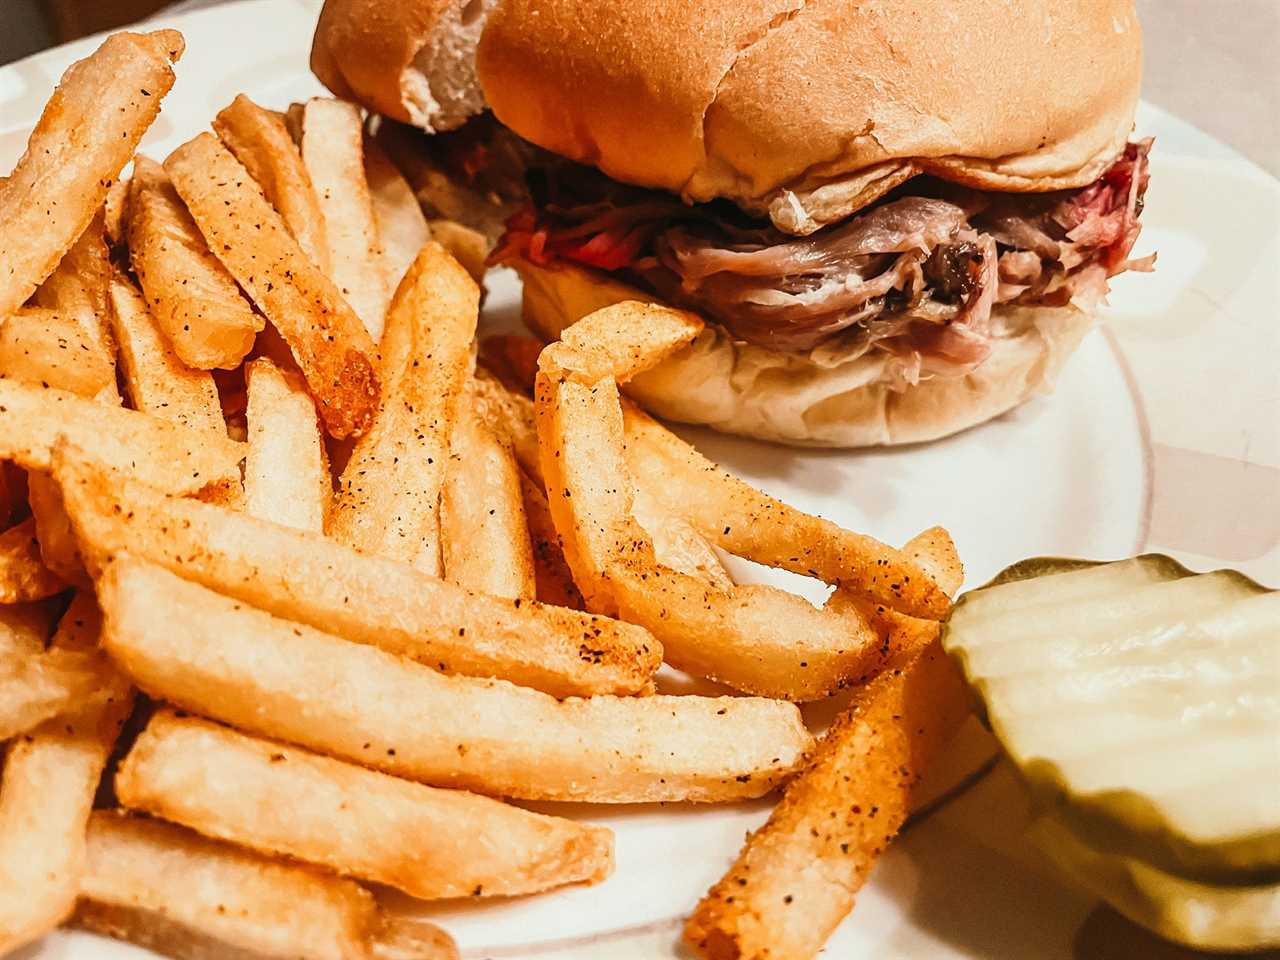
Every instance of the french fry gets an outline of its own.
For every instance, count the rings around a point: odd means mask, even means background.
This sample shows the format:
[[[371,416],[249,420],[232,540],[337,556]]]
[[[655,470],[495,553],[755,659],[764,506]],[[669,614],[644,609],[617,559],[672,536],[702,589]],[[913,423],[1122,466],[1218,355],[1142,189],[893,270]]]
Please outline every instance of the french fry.
[[[722,801],[763,795],[788,776],[812,741],[794,705],[759,698],[599,697],[558,701],[544,693],[501,681],[444,675],[412,661],[280,619],[127,556],[112,561],[97,583],[105,615],[104,647],[139,687],[156,697],[263,736],[280,739],[397,776],[496,796],[585,802]]]
[[[28,519],[0,534],[0,604],[23,603],[43,599],[60,592],[66,588],[66,584],[43,564],[33,517]]]
[[[315,407],[303,384],[264,357],[247,364],[245,370],[248,393],[248,446],[244,481],[247,511],[253,516],[279,524],[317,533],[322,532],[332,490],[327,458]]]
[[[703,899],[685,927],[685,942],[707,959],[783,957],[801,959],[816,956],[834,929],[852,909],[856,893],[909,814],[924,775],[970,711],[970,697],[963,678],[937,642],[939,624],[917,619],[914,624],[925,643],[902,668],[888,671],[857,692],[854,702],[832,725],[763,828],[751,835],[734,865]],[[944,571],[938,582],[951,593],[961,581],[937,532],[931,530],[904,549],[933,553]]]
[[[115,344],[108,326],[105,336],[98,328],[99,320],[94,311],[100,309],[109,315],[111,308],[97,276],[100,268],[110,271],[100,233],[96,239],[103,263],[99,264],[97,254],[86,251],[86,236],[101,223],[96,219],[37,293],[37,298],[64,305],[69,314],[46,309],[20,310],[0,326],[0,376],[39,386],[50,386],[116,406],[120,401],[114,362]],[[78,552],[57,488],[44,473],[34,472],[28,478],[28,499],[34,523],[42,564],[64,581],[88,586]],[[68,262],[79,259],[85,262],[69,269]]]
[[[835,604],[819,610],[798,596],[770,587],[747,585],[721,589],[658,562],[652,542],[633,515],[633,483],[625,456],[624,414],[616,383],[661,360],[696,335],[701,326],[688,316],[658,307],[624,302],[586,317],[540,354],[536,404],[542,469],[552,515],[563,540],[566,558],[591,610],[620,612],[623,619],[646,626],[661,642],[671,665],[751,693],[801,701],[817,699],[874,674],[885,653],[868,617],[856,604]],[[792,517],[797,536],[827,537],[825,547],[800,539],[802,546],[751,537],[731,539],[752,559],[790,568],[799,556],[824,556],[809,575],[822,576],[840,590],[882,601],[887,596],[929,597],[932,590],[947,599],[928,574],[898,550],[787,508],[722,472],[715,478],[724,496]],[[714,488],[688,513],[691,521],[717,496]],[[780,539],[789,528],[762,519]],[[716,514],[728,524],[738,519],[726,509]],[[661,478],[651,475],[647,487],[659,490]]]
[[[103,225],[102,236],[107,248],[112,250],[122,246],[126,242],[128,218],[129,196],[131,189],[131,178],[122,175],[115,180],[108,189],[103,202]]]
[[[407,565],[356,553],[326,538],[278,526],[208,504],[172,498],[84,459],[84,453],[63,449],[55,472],[90,568],[96,572],[109,556],[126,550],[208,587],[278,615],[417,660],[447,672],[505,679],[561,697],[649,692],[662,650],[644,629],[582,613],[525,601],[483,596],[419,573]]]
[[[287,341],[317,403],[328,433],[336,439],[359,434],[367,428],[378,406],[379,392],[374,343],[339,291],[310,260],[290,234],[279,214],[272,208],[242,165],[210,134],[201,134],[171,154],[164,167],[213,251]]]
[[[910,616],[939,620],[949,608],[947,597],[923,568],[901,552],[866,536],[842,529],[834,523],[799,511],[757,490],[708,461],[677,436],[630,403],[623,406],[628,460],[637,481],[658,494],[669,509],[680,510],[696,503],[697,509],[688,509],[687,517],[708,539],[730,553],[843,586],[873,602]]]
[[[330,265],[324,216],[301,155],[279,115],[257,105],[242,93],[214,118],[213,127],[219,138],[258,183],[267,199],[280,214],[286,226],[305,254],[324,272],[328,273]]]
[[[395,887],[421,899],[527,894],[570,883],[602,881],[612,870],[612,834],[608,829],[530,812],[466,792],[431,788],[271,741],[257,739],[206,721],[162,711],[150,721],[121,766],[114,782],[122,805],[189,827],[207,836],[329,868],[338,873]]]
[[[36,635],[22,629],[23,624],[0,620],[0,741],[24,734],[53,717],[95,704],[111,692],[102,680],[113,673],[104,654],[83,645],[56,642],[46,651],[44,641],[52,618],[33,611],[31,626],[35,627],[43,619],[44,630]],[[76,620],[88,620],[74,606],[59,626],[63,635]],[[15,607],[1,607],[7,620]],[[92,595],[81,591],[75,602],[83,605],[83,597]],[[98,622],[95,610],[91,622]]]
[[[82,341],[91,347],[94,366],[115,368],[115,344],[110,330],[108,290],[111,274],[111,266],[105,231],[105,203],[80,236],[37,290],[33,298],[36,305],[72,319],[81,326]],[[113,374],[107,387],[107,400],[119,403],[119,396]],[[108,193],[117,192],[119,185],[118,180]]]
[[[0,379],[0,459],[15,461],[28,470],[48,472],[52,465],[54,445],[64,439],[109,466],[127,471],[163,490],[185,495],[223,486],[239,485],[244,445],[208,431],[199,431],[135,411],[100,404],[62,391],[32,387]]]
[[[405,950],[405,932],[381,914],[371,894],[352,881],[208,840],[180,827],[100,809],[88,819],[86,871],[81,884],[82,901],[75,915],[75,924],[183,960],[209,960],[226,957],[236,960],[277,960],[283,956],[303,960],[364,960],[408,956],[426,960],[457,960],[456,947],[444,932],[425,923],[418,926],[409,954],[388,952],[383,945]]]
[[[540,485],[521,470],[521,490],[534,559],[535,597],[541,602],[578,610],[585,609],[584,600],[572,577],[572,573],[564,557],[562,543],[551,516],[545,493]]]
[[[18,309],[50,274],[87,227],[104,200],[110,186],[159,112],[161,101],[175,81],[170,64],[181,56],[185,43],[177,31],[163,30],[150,33],[117,33],[105,40],[94,53],[67,69],[30,136],[27,149],[11,174],[0,183],[0,318]]]
[[[305,103],[302,125],[301,154],[324,216],[330,268],[328,273],[362,321],[376,344],[381,337],[391,293],[384,269],[383,252],[363,162],[363,129],[359,108],[350,102],[318,97]]]
[[[636,521],[652,541],[654,554],[657,562],[676,571],[701,580],[719,589],[731,589],[733,582],[716,552],[684,517],[670,512],[643,485],[635,485],[633,494],[632,511]]]
[[[70,713],[47,722],[11,744],[0,779],[0,897],[0,951],[6,952],[44,936],[71,914],[78,896],[85,855],[85,829],[101,774],[133,702],[128,687],[104,658],[98,658],[97,682],[101,696]],[[54,638],[50,652],[92,655],[100,621],[92,593],[79,593],[68,610]]]
[[[468,412],[461,417],[453,433],[441,503],[441,526],[445,577],[460,585],[476,591],[504,597],[533,599],[536,592],[533,552],[520,486],[521,473],[510,450]]]
[[[487,259],[490,247],[489,240],[480,232],[456,221],[445,219],[435,219],[429,222],[430,236],[443,246],[467,271],[478,284],[482,284],[487,268]]]
[[[372,138],[366,137],[363,142],[365,174],[382,251],[383,272],[390,290],[394,291],[421,249],[433,236],[414,192],[399,170]]]
[[[408,562],[436,576],[440,571],[439,503],[450,443],[470,365],[470,346],[477,322],[479,294],[474,282],[442,248],[432,242],[423,248],[400,285],[388,316],[388,348],[384,352],[382,372],[385,399],[369,432],[359,440],[342,475],[327,529],[331,537],[362,551]]]
[[[80,324],[74,317],[41,308],[23,308],[0,323],[0,377],[67,391],[91,398],[101,391],[115,391],[115,369],[109,358],[98,351],[95,345],[87,339]]]
[[[122,274],[116,274],[111,283],[113,330],[119,349],[119,361],[127,393],[135,410],[193,429],[226,437],[226,427],[216,386],[208,371],[190,367],[179,357],[174,346],[164,336],[140,291]]]
[[[231,275],[211,250],[161,165],[141,155],[135,158],[129,203],[128,240],[131,263],[156,322],[183,365],[200,370],[236,368],[252,347],[264,322],[245,299]]]

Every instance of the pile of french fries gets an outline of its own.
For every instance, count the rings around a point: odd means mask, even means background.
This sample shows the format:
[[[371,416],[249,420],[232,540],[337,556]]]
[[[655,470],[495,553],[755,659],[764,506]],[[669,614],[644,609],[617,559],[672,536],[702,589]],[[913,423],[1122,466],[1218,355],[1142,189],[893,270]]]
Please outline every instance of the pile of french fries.
[[[0,742],[0,954],[69,922],[179,957],[431,958],[457,955],[447,933],[380,904],[386,886],[423,900],[524,895],[607,878],[614,864],[611,831],[507,802],[727,802],[787,788],[778,809],[688,921],[686,940],[706,957],[810,957],[851,908],[855,891],[905,818],[922,775],[969,709],[963,687],[936,640],[962,572],[949,536],[935,527],[899,550],[789,507],[720,470],[625,398],[618,387],[693,340],[699,320],[652,304],[622,303],[581,320],[553,345],[505,336],[476,345],[483,241],[455,224],[427,222],[412,191],[353,105],[322,98],[275,113],[240,95],[203,132],[161,161],[134,154],[173,82],[180,34],[117,34],[65,74],[14,172],[0,183]],[[823,608],[778,589],[734,584],[718,551],[821,579],[834,589]],[[794,704],[853,690],[849,709],[816,745]],[[654,678],[662,663],[732,687],[724,696],[659,695]]]

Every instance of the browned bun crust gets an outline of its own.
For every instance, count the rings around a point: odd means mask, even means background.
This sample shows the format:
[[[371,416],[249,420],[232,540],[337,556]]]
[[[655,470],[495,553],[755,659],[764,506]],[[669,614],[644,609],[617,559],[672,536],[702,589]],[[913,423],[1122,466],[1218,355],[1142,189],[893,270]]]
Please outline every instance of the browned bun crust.
[[[884,184],[921,171],[999,191],[1034,191],[1078,187],[1094,181],[1122,149],[1131,128],[1141,78],[1142,34],[1130,0],[674,0],[505,0],[492,14],[479,46],[478,75],[492,110],[514,132],[550,150],[598,167],[617,179],[678,192],[695,201],[726,196],[798,233],[846,216],[884,191]]]
[[[1092,315],[1074,306],[1058,307],[997,307],[994,315],[1010,333],[995,340],[992,355],[970,375],[953,379],[933,379],[896,393],[878,379],[882,361],[872,356],[844,363],[816,362],[809,354],[783,353],[732,340],[720,327],[710,324],[690,346],[627,385],[627,392],[655,414],[675,421],[707,425],[725,432],[805,446],[855,447],[923,442],[943,437],[998,416],[1052,385],[1061,368],[1094,323]],[[654,298],[603,273],[565,264],[549,270],[522,261],[515,265],[524,283],[523,315],[527,326],[547,340],[558,339],[562,330],[596,309],[624,300],[650,300]]]
[[[311,69],[336,96],[360,102],[380,114],[433,131],[452,129],[483,109],[484,101],[474,74],[474,52],[493,0],[326,0],[317,23],[311,54]]]

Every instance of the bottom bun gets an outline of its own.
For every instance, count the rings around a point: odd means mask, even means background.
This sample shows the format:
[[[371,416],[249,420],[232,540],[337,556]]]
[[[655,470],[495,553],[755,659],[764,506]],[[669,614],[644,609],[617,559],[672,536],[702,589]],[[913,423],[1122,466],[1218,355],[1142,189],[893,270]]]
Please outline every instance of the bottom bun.
[[[1036,393],[1049,390],[1065,362],[1095,322],[1092,313],[1071,305],[1063,307],[997,307],[992,314],[993,328],[1004,332],[994,337],[991,354],[974,372],[955,378],[925,380],[898,392],[882,381],[886,356],[877,350],[852,360],[824,355],[821,347],[807,353],[782,352],[732,339],[721,327],[709,323],[692,344],[628,384],[625,391],[655,415],[675,421],[709,426],[719,431],[804,446],[855,447],[923,442],[949,435],[1004,413]],[[547,269],[519,261],[515,266],[524,283],[523,316],[529,328],[547,340],[559,339],[561,331],[593,311],[624,300],[652,301],[654,297],[600,272],[565,264]]]

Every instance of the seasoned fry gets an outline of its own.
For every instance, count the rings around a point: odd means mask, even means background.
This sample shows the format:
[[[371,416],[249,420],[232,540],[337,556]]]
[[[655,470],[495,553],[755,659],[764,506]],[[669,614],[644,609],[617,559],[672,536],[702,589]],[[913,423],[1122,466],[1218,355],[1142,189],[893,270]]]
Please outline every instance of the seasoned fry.
[[[734,865],[702,901],[685,927],[685,941],[709,960],[722,958],[813,957],[853,906],[855,896],[875,862],[908,816],[925,773],[969,713],[971,701],[962,676],[940,647],[938,622],[912,619],[888,612],[886,642],[897,643],[897,664],[857,692],[852,703],[831,726],[763,828],[750,837]],[[902,549],[935,574],[937,582],[951,596],[957,592],[964,576],[949,535],[939,527],[918,535]]]
[[[198,431],[135,411],[107,406],[61,391],[40,389],[0,379],[0,459],[15,461],[28,470],[48,472],[52,465],[54,445],[65,440],[111,467],[125,471],[161,489],[183,495],[223,486],[239,485],[244,445],[207,431]]]
[[[216,957],[238,960],[364,960],[411,956],[420,960],[457,960],[457,950],[446,934],[428,924],[419,924],[410,953],[388,953],[383,945],[405,951],[405,929],[381,915],[372,895],[356,883],[301,866],[277,861],[196,835],[180,827],[103,810],[90,816],[87,835],[87,866],[81,886],[82,900],[74,918],[77,925],[183,960],[211,960]]]
[[[0,182],[0,318],[13,312],[33,294],[84,231],[103,202],[108,189],[159,112],[161,102],[175,79],[170,64],[180,58],[185,45],[178,31],[164,30],[145,34],[118,33],[108,38],[93,54],[68,68],[29,138],[27,150],[11,174]]]
[[[213,251],[288,342],[319,408],[329,434],[339,439],[365,431],[378,407],[379,392],[374,343],[338,290],[307,257],[241,164],[210,134],[201,134],[173,153],[164,167]]]
[[[45,566],[42,559],[33,517],[28,519],[0,534],[0,604],[22,603],[43,599],[62,591],[66,586],[61,579]]]
[[[750,836],[737,861],[701,902],[685,927],[684,940],[707,960],[783,957],[800,959],[816,956],[831,933],[852,908],[856,892],[906,819],[923,776],[969,712],[971,700],[963,678],[936,641],[900,671],[886,673],[861,690],[853,706],[833,724],[764,827]]]
[[[129,196],[131,185],[131,177],[122,174],[109,187],[102,206],[103,220],[103,237],[108,250],[115,250],[126,242]]]
[[[261,358],[247,365],[245,369],[248,392],[248,447],[244,480],[247,511],[252,515],[282,525],[318,533],[322,532],[332,490],[326,453],[314,404],[303,385],[267,359]]]
[[[365,172],[378,234],[381,242],[383,271],[390,290],[394,291],[421,249],[433,236],[414,192],[399,170],[373,139],[366,136],[363,143]],[[445,244],[452,254],[453,248]]]
[[[477,323],[479,294],[474,282],[442,248],[432,242],[422,249],[398,289],[388,317],[388,346],[381,369],[386,398],[369,432],[357,444],[342,476],[327,530],[332,537],[361,551],[410,562],[433,576],[440,573],[439,503],[450,443],[470,365],[470,345]]]
[[[544,693],[495,680],[445,676],[419,664],[274,617],[179,578],[158,567],[125,557],[112,561],[97,582],[105,614],[104,647],[141,688],[159,698],[264,736],[278,738],[401,777],[499,796],[592,802],[719,801],[763,795],[786,778],[811,742],[794,705],[759,698],[645,697],[596,697],[558,701]]]
[[[26,308],[18,311],[0,323],[0,377],[67,391],[88,397],[115,390],[115,367],[86,337],[82,326],[74,317],[41,308]]]
[[[302,125],[301,154],[324,216],[330,268],[328,273],[362,321],[376,344],[381,337],[391,293],[383,262],[383,252],[363,162],[363,131],[359,108],[350,102],[318,97],[305,103]]]
[[[362,555],[327,539],[266,523],[233,511],[191,501],[168,498],[130,478],[86,461],[83,454],[64,448],[55,471],[89,564],[95,572],[108,556],[126,550],[220,592],[273,613],[452,672],[505,679],[561,697],[647,692],[661,659],[661,649],[645,630],[625,624],[537,603],[472,594],[452,584],[416,572],[407,565]]]
[[[69,714],[49,721],[10,745],[0,780],[0,900],[0,951],[5,953],[45,935],[70,915],[79,892],[85,853],[85,830],[99,778],[133,702],[128,688],[104,657],[98,657],[97,685],[101,695]],[[53,640],[50,653],[92,655],[100,621],[92,593],[80,593],[69,608]]]
[[[533,552],[520,486],[521,473],[510,450],[469,413],[462,415],[454,431],[441,503],[441,526],[445,577],[466,588],[496,596],[533,599],[536,592]]]
[[[686,515],[705,537],[730,553],[773,566],[822,579],[865,596],[871,601],[909,615],[939,620],[949,608],[947,598],[924,569],[902,553],[871,538],[842,529],[834,523],[799,511],[753,488],[713,464],[633,404],[624,405],[628,461],[638,481],[663,499],[668,508],[676,511],[697,504]]]
[[[111,274],[111,267],[105,232],[105,204],[94,216],[88,226],[59,262],[55,269],[37,290],[33,298],[36,305],[73,319],[81,326],[83,342],[91,346],[95,364],[115,367],[115,345],[110,329],[108,291]],[[113,376],[110,382],[107,399],[119,403],[119,396]],[[118,192],[121,185],[118,180],[108,193],[108,197]]]
[[[0,741],[25,733],[47,720],[76,708],[89,706],[99,701],[108,690],[103,678],[112,674],[108,661],[98,650],[57,641],[47,650],[43,647],[51,618],[45,618],[44,629],[38,633],[21,629],[23,625],[0,621]],[[74,607],[61,624],[61,633],[66,633],[75,621],[89,619]],[[92,600],[92,593],[80,592],[75,603],[83,605],[85,596]],[[6,617],[14,607],[3,607]],[[95,610],[91,622],[98,622]],[[41,622],[33,619],[32,629]]]
[[[623,411],[613,374],[628,377],[661,359],[697,333],[698,326],[682,314],[626,302],[598,312],[571,327],[563,339],[540,353],[536,399],[542,468],[552,514],[565,546],[565,555],[591,610],[619,610],[623,619],[646,626],[663,643],[667,660],[676,667],[758,694],[797,700],[815,700],[873,674],[885,654],[867,615],[857,605],[840,603],[818,610],[802,598],[774,588],[751,585],[709,590],[705,581],[662,565],[632,510],[632,482],[625,459]],[[913,571],[882,587],[891,594],[906,593],[907,580],[926,581],[939,592],[931,577],[900,552],[823,522],[796,520],[799,530],[817,535],[828,526],[849,558],[839,561],[855,574],[870,568],[873,579],[885,578],[880,568]],[[781,550],[781,540],[747,555],[786,567],[811,546],[786,545],[787,562],[767,550]],[[845,581],[830,574],[825,574],[841,591],[879,596],[884,590],[849,576]],[[774,502],[724,473],[724,486],[756,502]],[[714,496],[710,492],[689,514],[698,517]],[[660,478],[648,478],[657,492]]]
[[[428,223],[432,238],[442,245],[467,271],[478,284],[482,284],[487,268],[487,260],[490,244],[485,235],[469,227],[455,221],[446,219],[435,219]]]
[[[223,263],[213,254],[161,165],[142,155],[135,157],[129,204],[128,239],[131,262],[153,317],[184,365],[201,370],[235,368],[253,346],[256,335],[263,327],[263,318],[254,312]]]
[[[530,397],[509,388],[495,377],[491,371],[477,366],[471,397],[474,413],[496,434],[508,442],[523,470],[541,485],[543,481],[534,405]]]
[[[259,184],[266,198],[280,214],[286,226],[301,248],[322,271],[327,273],[330,265],[323,213],[300,153],[279,115],[257,105],[242,93],[213,120],[213,128],[223,143]]]
[[[572,577],[572,573],[564,557],[562,543],[554,525],[543,489],[521,469],[520,479],[523,503],[533,550],[536,598],[541,602],[578,610],[585,609],[584,600]]]
[[[240,734],[213,723],[164,711],[151,720],[117,773],[115,784],[121,804],[193,828],[204,835],[323,866],[345,875],[389,885],[422,899],[526,894],[570,883],[602,881],[612,870],[612,835],[609,830],[530,812],[466,792],[435,789],[334,760],[301,749]]]
[[[119,361],[128,395],[135,409],[160,419],[170,421],[192,429],[226,437],[226,427],[216,386],[212,377],[206,370],[195,369],[185,364],[161,331],[141,294],[123,274],[116,274],[111,283],[113,330],[119,349]]]

